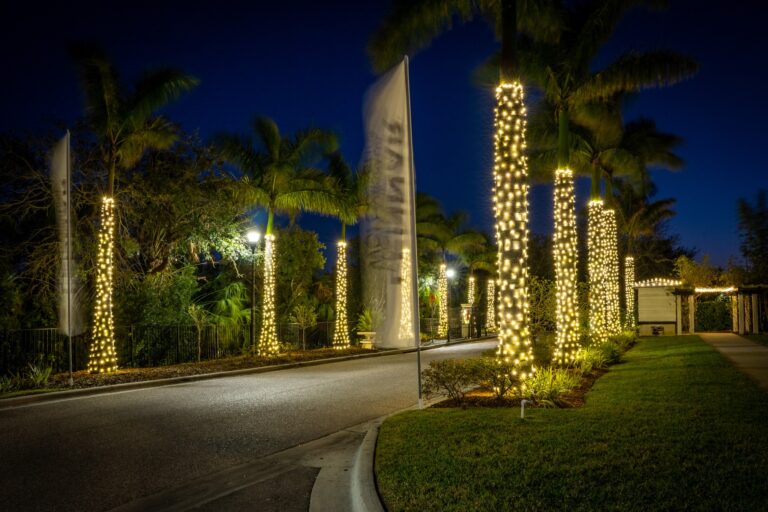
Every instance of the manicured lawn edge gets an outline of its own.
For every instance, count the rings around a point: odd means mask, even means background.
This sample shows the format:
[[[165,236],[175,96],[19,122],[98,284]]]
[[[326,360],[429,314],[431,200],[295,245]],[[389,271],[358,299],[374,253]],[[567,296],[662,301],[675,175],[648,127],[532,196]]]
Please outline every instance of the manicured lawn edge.
[[[376,462],[378,485],[389,511],[422,510],[765,510],[768,491],[768,397],[716,351],[696,336],[644,339],[625,355],[625,362],[615,366],[596,382],[582,409],[537,409],[527,412],[527,419],[521,422],[518,409],[435,409],[408,412],[389,418],[381,427]]]

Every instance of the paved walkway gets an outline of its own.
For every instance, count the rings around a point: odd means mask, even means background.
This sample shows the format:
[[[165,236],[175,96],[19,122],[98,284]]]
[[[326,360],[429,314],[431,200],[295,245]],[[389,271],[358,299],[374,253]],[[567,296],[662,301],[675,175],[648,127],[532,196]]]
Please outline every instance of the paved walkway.
[[[734,366],[752,378],[759,386],[768,392],[768,347],[759,344],[738,335],[729,333],[697,333],[703,340],[711,345],[732,362]]]

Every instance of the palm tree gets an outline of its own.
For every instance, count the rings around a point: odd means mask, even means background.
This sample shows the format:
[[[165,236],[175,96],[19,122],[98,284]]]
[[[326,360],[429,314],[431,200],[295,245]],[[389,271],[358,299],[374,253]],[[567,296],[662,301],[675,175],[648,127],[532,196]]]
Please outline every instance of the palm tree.
[[[169,68],[146,72],[135,84],[131,91],[125,89],[113,64],[101,49],[91,46],[76,46],[72,51],[84,95],[86,119],[100,142],[102,160],[107,173],[107,185],[101,204],[96,273],[96,300],[93,318],[92,342],[89,357],[88,370],[93,373],[111,372],[117,369],[114,334],[113,305],[113,277],[115,230],[115,194],[118,182],[118,174],[134,167],[147,150],[167,149],[176,139],[176,130],[172,124],[155,113],[191,89],[198,83],[196,79],[177,70]]]
[[[216,137],[216,142],[225,160],[236,167],[241,174],[236,194],[238,199],[245,205],[267,208],[267,226],[265,231],[264,270],[264,289],[262,297],[262,322],[258,350],[258,355],[271,356],[279,354],[279,344],[277,338],[275,299],[275,252],[274,215],[278,213],[295,216],[299,212],[306,211],[332,216],[337,210],[328,176],[312,165],[316,158],[335,149],[335,137],[329,132],[317,129],[304,130],[285,138],[274,121],[265,117],[256,117],[252,123],[253,135],[221,134]]]
[[[522,87],[519,76],[517,50],[518,30],[542,37],[556,35],[557,13],[554,0],[419,0],[408,2],[399,2],[372,39],[369,49],[375,67],[379,72],[386,69],[401,59],[403,54],[424,46],[441,33],[451,28],[455,18],[465,23],[477,17],[488,20],[501,43],[498,87],[496,89],[493,198],[498,249],[500,294],[499,319],[501,324],[498,355],[499,359],[518,366],[517,377],[525,379],[533,360],[528,322],[527,246],[528,224],[528,181],[525,148],[526,114]]]
[[[633,184],[626,180],[618,180],[615,184],[613,202],[617,211],[618,231],[625,242],[625,252],[624,265],[625,327],[633,330],[635,326],[634,303],[634,283],[636,279],[636,266],[639,259],[648,259],[651,255],[647,254],[637,255],[635,248],[639,239],[643,237],[650,239],[656,235],[665,221],[673,217],[675,213],[672,209],[675,203],[675,199],[649,200],[655,194],[655,188],[647,177],[642,183],[642,187],[646,192],[638,193]]]
[[[486,283],[486,331],[494,332],[496,327],[495,312],[495,287],[494,276],[498,274],[496,265],[498,249],[488,244],[488,237],[484,234],[485,242],[482,246],[472,244],[459,251],[459,258],[468,270],[470,282],[468,286],[467,297],[467,303],[474,306],[476,302],[475,298],[480,293],[476,286],[478,273],[488,276]],[[473,314],[479,314],[479,309],[473,309]]]
[[[590,260],[591,270],[596,268],[597,281],[592,281],[592,273],[590,279],[592,289],[597,288],[598,293],[590,293],[590,313],[603,328],[596,333],[610,334],[617,333],[621,328],[617,215],[614,194],[614,183],[616,178],[623,177],[641,191],[647,191],[651,187],[648,166],[677,171],[683,164],[682,159],[674,153],[674,148],[681,143],[680,137],[658,131],[654,122],[646,119],[641,119],[627,124],[613,134],[598,135],[584,129],[576,129],[574,136],[576,140],[572,154],[572,164],[578,174],[590,176],[600,190],[600,178],[605,180],[605,200],[591,201],[589,206],[591,213],[600,212],[589,219],[593,227],[592,234],[593,248],[608,259],[601,262]],[[628,287],[626,274],[634,274],[635,259],[630,251],[625,259],[625,298],[628,308],[633,309],[633,297]],[[605,233],[603,237],[593,237],[597,233]],[[594,297],[597,303],[592,307]]]
[[[350,343],[348,328],[347,293],[347,255],[346,228],[347,224],[354,224],[367,212],[368,206],[367,194],[368,172],[364,168],[354,172],[338,151],[328,155],[329,165],[329,173],[334,181],[335,198],[337,210],[336,216],[341,221],[341,232],[338,244],[336,276],[336,319],[333,340],[333,347],[339,349],[349,348]]]
[[[620,116],[613,99],[618,95],[675,83],[692,75],[697,69],[697,64],[690,58],[664,50],[644,53],[626,53],[600,70],[594,70],[593,62],[601,48],[608,40],[625,13],[637,1],[616,0],[612,1],[576,3],[565,11],[564,22],[557,45],[539,41],[525,41],[520,48],[522,73],[536,83],[543,93],[551,118],[546,120],[557,132],[549,137],[556,146],[549,159],[553,161],[556,154],[554,255],[557,293],[557,360],[562,364],[572,363],[578,344],[577,252],[576,245],[574,179],[570,158],[570,132],[574,125],[592,132],[597,139],[612,138],[620,134],[616,121]],[[604,295],[595,305],[604,310],[601,304],[610,298],[599,292],[606,280],[601,274],[606,268],[605,262],[598,262],[596,256],[606,252],[611,253],[614,243],[600,240],[598,224],[605,224],[609,233],[615,220],[599,201],[599,174],[592,176],[592,201],[590,205],[590,280],[594,295]],[[592,328],[600,334],[606,320],[593,314]],[[608,262],[611,277],[618,269],[617,262]],[[609,278],[606,285],[618,287]],[[605,252],[596,248],[601,244],[606,246]],[[614,308],[608,308],[610,316],[615,316]]]
[[[458,212],[446,217],[437,200],[423,193],[416,193],[416,218],[417,246],[420,253],[425,259],[439,262],[438,273],[438,337],[446,336],[448,327],[448,303],[447,258],[449,254],[458,256],[464,252],[482,249],[486,242],[485,237],[479,232],[463,229],[466,219],[466,214]]]

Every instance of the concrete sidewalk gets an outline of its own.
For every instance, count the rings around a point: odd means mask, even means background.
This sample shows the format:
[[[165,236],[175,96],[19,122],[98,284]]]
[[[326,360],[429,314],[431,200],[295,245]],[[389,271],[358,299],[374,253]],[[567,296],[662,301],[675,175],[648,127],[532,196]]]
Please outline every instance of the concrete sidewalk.
[[[732,362],[734,366],[754,380],[762,389],[768,392],[768,347],[759,344],[738,335],[729,333],[696,333],[700,338],[711,345]]]

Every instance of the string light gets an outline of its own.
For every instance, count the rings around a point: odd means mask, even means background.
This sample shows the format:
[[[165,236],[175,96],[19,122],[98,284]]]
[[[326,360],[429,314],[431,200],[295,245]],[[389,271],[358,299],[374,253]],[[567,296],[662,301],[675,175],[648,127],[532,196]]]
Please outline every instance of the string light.
[[[471,306],[474,304],[475,292],[475,278],[471,275],[468,280],[468,286],[467,295],[468,295],[467,299],[467,303]]]
[[[628,330],[634,330],[636,326],[635,321],[635,295],[633,285],[635,281],[635,265],[634,258],[629,255],[625,257],[625,298],[626,308],[625,325]]]
[[[404,248],[402,252],[401,265],[401,317],[398,338],[401,340],[412,340],[413,336],[412,286],[411,269],[411,254],[409,249]]]
[[[89,353],[88,371],[92,373],[105,373],[117,371],[117,360],[115,348],[113,308],[113,264],[115,220],[115,200],[111,197],[105,195],[102,199],[101,212],[101,228],[98,235],[98,245],[96,275],[96,292],[92,336],[92,342]]]
[[[603,201],[599,199],[593,199],[588,204],[588,264],[589,286],[589,328],[593,344],[599,344],[607,340],[607,334],[605,320],[604,298],[605,294],[604,288],[605,270],[603,244],[602,240],[604,231]]]
[[[348,331],[347,310],[347,264],[346,249],[347,245],[345,241],[339,241],[337,245],[336,282],[336,317],[333,341],[333,348],[341,350],[350,347],[350,340]]]
[[[655,278],[651,278],[643,281],[635,282],[634,287],[640,288],[653,287],[674,287],[682,285],[682,281],[668,278],[663,278],[657,277]]]
[[[438,312],[438,325],[437,336],[440,338],[447,337],[448,329],[448,306],[447,301],[448,297],[447,270],[447,264],[441,264],[439,268],[438,281],[438,293],[439,297]]]
[[[736,288],[732,286],[728,287],[697,287],[694,289],[695,293],[721,293],[726,294],[731,293],[736,291]]]
[[[553,243],[556,290],[556,342],[553,357],[555,363],[563,366],[572,364],[579,348],[578,299],[577,284],[577,270],[578,262],[574,183],[573,172],[568,169],[555,170],[554,207],[555,229]]]
[[[494,199],[495,229],[498,248],[498,269],[499,299],[498,304],[499,342],[497,353],[498,361],[512,366],[511,377],[523,381],[535,371],[529,330],[528,270],[528,176],[525,150],[526,111],[523,98],[523,88],[520,82],[502,83],[496,89],[496,103],[494,121]]]
[[[488,279],[487,284],[487,299],[486,322],[486,332],[495,332],[497,327],[495,319],[496,315],[495,302],[495,283],[493,279]]]
[[[262,307],[262,319],[261,332],[259,340],[258,353],[261,356],[275,356],[279,354],[279,343],[277,339],[275,297],[275,289],[276,285],[275,274],[275,236],[268,233],[265,237],[264,264],[264,281]]]
[[[604,280],[605,286],[604,304],[605,312],[605,327],[608,334],[613,335],[621,333],[620,284],[620,277],[616,218],[614,209],[605,208],[603,212],[604,222],[604,232],[603,243],[605,276]]]

